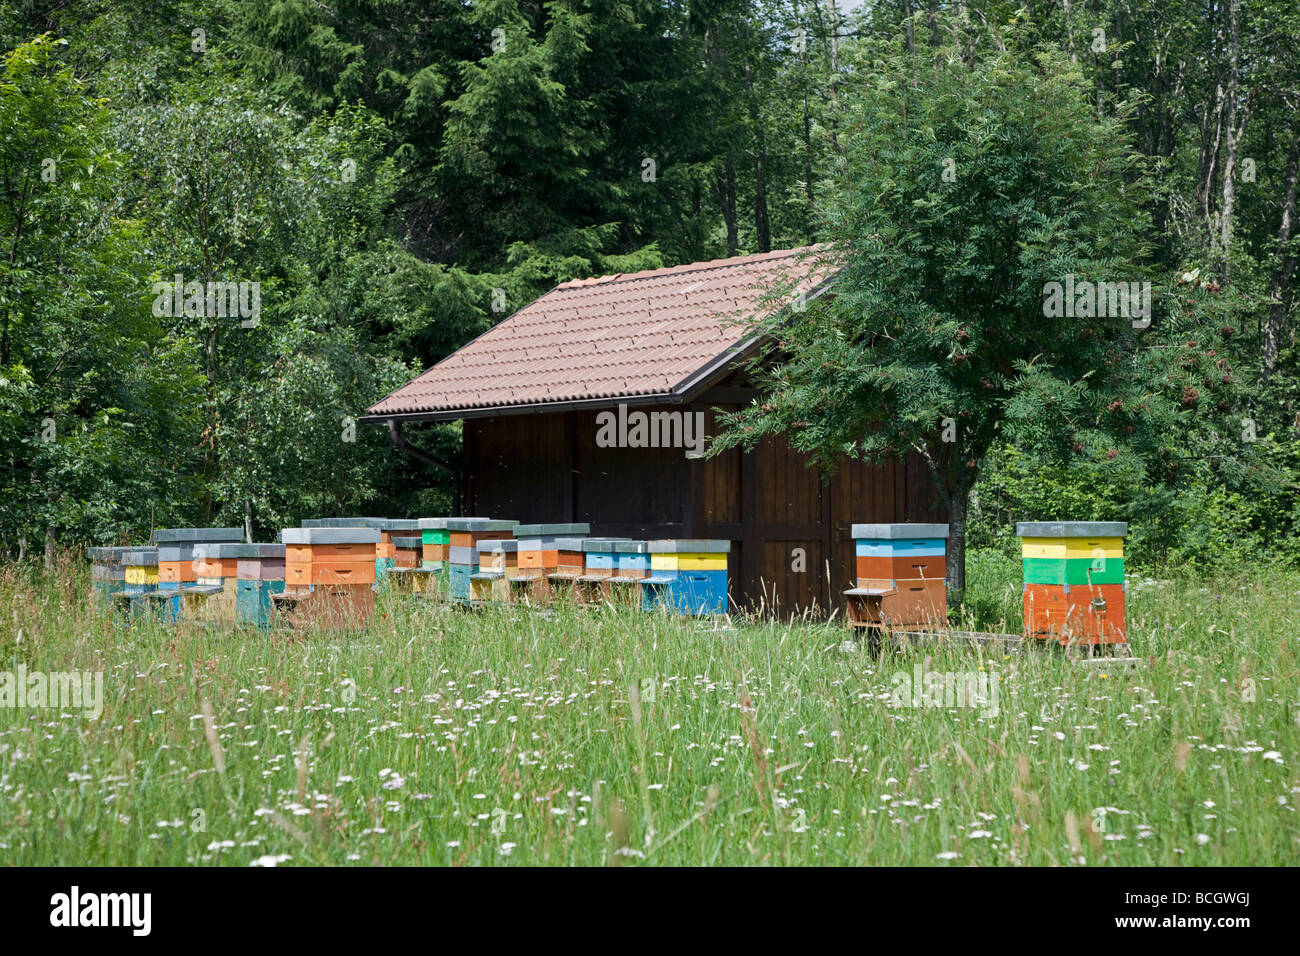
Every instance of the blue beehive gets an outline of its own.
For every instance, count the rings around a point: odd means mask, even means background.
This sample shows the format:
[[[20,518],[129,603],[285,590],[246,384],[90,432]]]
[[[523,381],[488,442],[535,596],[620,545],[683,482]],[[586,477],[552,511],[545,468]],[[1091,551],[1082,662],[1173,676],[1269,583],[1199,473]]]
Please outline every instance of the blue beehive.
[[[285,591],[285,572],[286,546],[282,543],[255,543],[226,546],[230,549],[222,552],[237,559],[236,602],[235,623],[265,628],[271,625],[274,595]]]
[[[92,547],[87,549],[87,555],[92,563],[92,594],[97,601],[104,604],[110,603],[114,595],[124,590],[126,586],[125,556],[140,549],[129,547]]]
[[[689,539],[685,540],[656,540],[648,542],[651,560],[651,575],[642,581],[642,606],[647,609],[666,607],[688,615],[724,614],[728,607],[727,553],[730,549],[730,541],[714,539]]]
[[[472,577],[479,572],[479,560],[478,541],[484,538],[506,538],[519,522],[511,520],[497,520],[482,518],[454,518],[446,520],[446,528],[450,535],[448,579],[448,595],[451,600],[462,603],[471,603],[473,599]]]

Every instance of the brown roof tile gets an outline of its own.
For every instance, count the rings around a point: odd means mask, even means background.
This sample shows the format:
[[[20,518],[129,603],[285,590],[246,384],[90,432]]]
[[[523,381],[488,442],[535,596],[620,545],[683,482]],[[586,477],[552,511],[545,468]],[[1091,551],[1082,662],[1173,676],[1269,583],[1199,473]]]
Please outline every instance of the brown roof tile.
[[[690,264],[642,272],[573,280],[560,284],[367,410],[373,416],[455,412],[569,401],[668,395],[746,339],[746,319],[773,311],[774,303],[763,301],[770,289],[792,283],[794,294],[810,291],[830,274],[827,264],[810,247]]]

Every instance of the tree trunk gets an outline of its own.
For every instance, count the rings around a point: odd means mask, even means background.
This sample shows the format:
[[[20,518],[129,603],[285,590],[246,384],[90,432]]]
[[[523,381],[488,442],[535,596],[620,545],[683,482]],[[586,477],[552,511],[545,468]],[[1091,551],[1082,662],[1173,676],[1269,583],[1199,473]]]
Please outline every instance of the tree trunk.
[[[1078,59],[1075,45],[1074,32],[1072,20],[1072,9],[1070,0],[1062,0],[1063,6],[1063,14],[1067,36],[1067,49],[1071,63],[1077,63]]]
[[[1270,281],[1268,313],[1264,330],[1263,345],[1262,378],[1266,383],[1275,369],[1282,330],[1291,303],[1290,282],[1295,270],[1296,257],[1290,246],[1295,221],[1297,179],[1300,174],[1300,129],[1293,133],[1288,153],[1281,218],[1278,232],[1279,262]]]
[[[45,533],[44,556],[44,565],[46,570],[53,570],[55,566],[55,530],[52,525],[48,525]]]
[[[755,142],[754,167],[754,223],[757,249],[758,253],[771,251],[770,228],[766,183],[766,139],[757,97],[754,90],[753,72],[747,58],[744,67],[744,72],[747,104]]]
[[[965,566],[967,517],[972,484],[965,475],[960,475],[949,491],[949,535],[946,551],[946,585],[949,608],[963,603],[966,583],[966,570]]]
[[[1227,7],[1229,47],[1229,63],[1225,101],[1225,155],[1223,175],[1221,221],[1220,225],[1221,279],[1227,281],[1229,269],[1229,258],[1235,207],[1235,183],[1237,150],[1243,133],[1246,120],[1246,110],[1242,111],[1241,122],[1238,128],[1238,102],[1240,65],[1239,6],[1237,0],[1229,0]]]
[[[1221,86],[1216,89],[1216,97],[1212,115],[1208,102],[1202,118],[1202,135],[1198,166],[1198,180],[1196,194],[1196,203],[1207,226],[1210,221],[1210,198],[1216,163],[1220,144],[1224,93]]]
[[[736,204],[735,167],[732,155],[728,152],[724,162],[724,175],[719,178],[718,186],[722,211],[726,228],[728,256],[735,256],[738,249],[738,234]]]

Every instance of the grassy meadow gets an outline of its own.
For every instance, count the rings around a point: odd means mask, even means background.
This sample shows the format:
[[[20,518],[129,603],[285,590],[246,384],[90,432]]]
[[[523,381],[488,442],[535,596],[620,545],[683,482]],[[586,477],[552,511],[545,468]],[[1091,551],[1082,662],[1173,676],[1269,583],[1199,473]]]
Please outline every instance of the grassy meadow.
[[[1197,582],[1129,577],[1129,627],[1138,667],[1069,664],[1061,655],[982,655],[953,648],[873,651],[853,644],[840,624],[733,620],[730,626],[605,608],[537,610],[510,607],[471,613],[385,594],[367,631],[352,635],[266,633],[126,624],[90,603],[88,571],[69,561],[56,572],[0,568],[0,670],[103,671],[105,711],[97,721],[60,709],[0,707],[0,865],[671,864],[1145,865],[1294,864],[1300,861],[1300,660],[1300,574],[1277,571]],[[972,556],[971,622],[985,629],[1019,628],[1019,568],[996,554]],[[895,684],[919,672],[997,678],[972,706],[919,706]]]

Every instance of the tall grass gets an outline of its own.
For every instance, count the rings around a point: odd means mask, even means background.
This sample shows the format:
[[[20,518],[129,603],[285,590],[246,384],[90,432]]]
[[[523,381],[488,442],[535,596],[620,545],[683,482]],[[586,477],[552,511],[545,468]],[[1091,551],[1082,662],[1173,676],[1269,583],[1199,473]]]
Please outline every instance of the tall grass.
[[[533,610],[505,606],[474,614],[387,594],[366,631],[351,635],[273,633],[125,623],[89,603],[86,571],[68,563],[49,575],[30,569],[0,568],[0,670],[103,670],[106,708],[98,721],[57,709],[0,708],[0,864],[943,864],[1289,864],[1300,860],[1298,753],[1300,577],[1283,572],[1200,581],[1129,582],[1129,625],[1138,668],[1082,666],[1052,655],[992,656],[958,648],[874,651],[856,646],[841,625],[738,620],[734,626],[605,608]],[[980,672],[998,677],[998,706],[895,706],[893,679],[923,672]],[[1016,569],[977,554],[972,561],[971,602],[987,628],[989,613],[1018,629]]]

